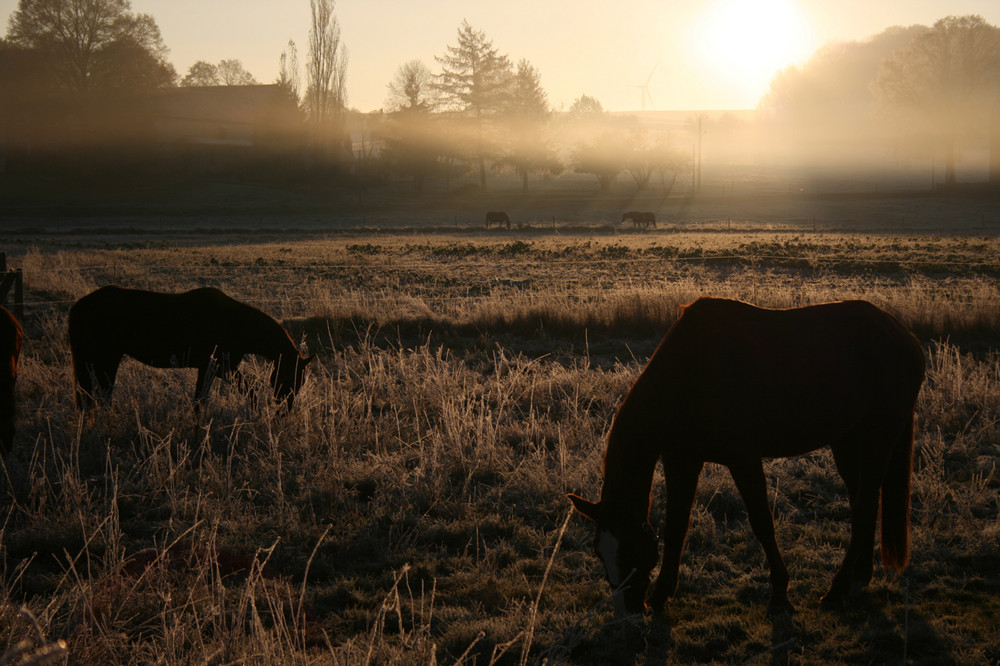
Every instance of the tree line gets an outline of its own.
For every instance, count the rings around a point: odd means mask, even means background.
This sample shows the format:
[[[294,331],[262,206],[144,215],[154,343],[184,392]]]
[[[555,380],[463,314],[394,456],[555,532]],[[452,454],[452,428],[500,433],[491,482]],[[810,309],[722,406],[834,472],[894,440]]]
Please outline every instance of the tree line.
[[[351,151],[356,177],[367,183],[388,178],[409,178],[418,193],[428,178],[456,179],[472,175],[479,189],[487,189],[490,174],[508,170],[526,190],[531,177],[570,170],[594,176],[602,192],[611,189],[621,174],[628,174],[638,190],[657,183],[668,192],[683,172],[698,168],[689,146],[681,147],[673,134],[644,127],[635,118],[606,113],[597,99],[581,94],[566,113],[553,112],[537,69],[525,58],[515,62],[466,21],[459,26],[456,41],[435,57],[436,73],[416,59],[402,64],[388,84],[385,108],[365,115],[348,108],[346,86],[348,54],[332,0],[310,0],[310,30],[303,68],[293,41],[280,55],[277,82],[286,103],[283,138],[289,150],[310,155],[309,164],[322,164],[325,156]],[[0,154],[11,169],[22,155],[84,149],[89,166],[102,154],[112,163],[130,146],[148,144],[154,130],[146,101],[158,92],[180,86],[238,86],[258,83],[238,60],[199,61],[181,78],[167,59],[168,50],[151,15],[133,13],[129,0],[19,0],[0,48]],[[827,45],[804,66],[779,72],[758,110],[761,127],[772,129],[771,140],[809,145],[807,134],[857,140],[866,132],[912,156],[942,155],[947,182],[953,184],[961,139],[973,136],[993,136],[995,153],[1000,153],[1000,30],[977,16],[943,18],[932,27],[892,28],[868,42]],[[700,137],[706,130],[699,125],[690,132]]]

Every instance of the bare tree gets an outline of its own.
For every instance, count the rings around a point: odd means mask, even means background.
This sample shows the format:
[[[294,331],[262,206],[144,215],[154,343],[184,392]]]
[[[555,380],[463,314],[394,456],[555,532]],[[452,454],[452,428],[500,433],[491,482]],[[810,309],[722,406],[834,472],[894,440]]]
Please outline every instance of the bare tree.
[[[181,80],[180,85],[192,87],[213,86],[220,85],[221,82],[218,71],[216,66],[203,60],[199,60],[192,65],[189,70],[187,75]]]
[[[237,59],[224,59],[218,64],[217,69],[220,78],[223,85],[231,86],[250,85],[254,85],[258,83],[251,73],[247,71],[241,61]]]
[[[896,127],[902,126],[914,136],[922,135],[940,146],[944,154],[946,185],[954,185],[956,181],[956,143],[962,133],[984,133],[996,98],[1000,90],[1000,29],[988,23],[978,15],[942,18],[930,29],[919,35],[906,47],[884,61],[872,88],[882,108],[892,119]]]
[[[623,142],[626,138],[621,131],[608,130],[592,139],[578,143],[572,154],[572,164],[575,171],[579,173],[587,173],[596,176],[602,193],[610,192],[620,172],[626,168],[627,155],[623,147]]]
[[[300,97],[300,80],[297,48],[293,40],[289,40],[287,50],[282,52],[279,61],[279,74],[276,83],[281,86],[297,101]]]
[[[311,14],[308,60],[306,68],[307,78],[307,88],[305,103],[309,117],[318,126],[324,126],[328,121],[341,114],[346,107],[346,70],[348,57],[346,47],[342,41],[340,24],[334,12],[335,0],[310,0]]]
[[[435,103],[431,95],[432,73],[420,60],[411,60],[400,66],[393,79],[387,85],[388,92],[386,100],[387,109],[391,112],[400,111],[429,111],[434,108]]]

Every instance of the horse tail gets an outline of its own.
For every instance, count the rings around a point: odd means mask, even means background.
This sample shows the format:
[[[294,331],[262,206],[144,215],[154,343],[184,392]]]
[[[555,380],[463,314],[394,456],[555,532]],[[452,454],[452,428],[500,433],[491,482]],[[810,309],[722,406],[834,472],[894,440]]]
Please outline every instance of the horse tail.
[[[894,447],[891,455],[888,469],[882,486],[881,499],[881,553],[883,566],[901,572],[908,564],[910,539],[910,516],[912,455],[914,432],[914,419],[911,411],[904,429]]]

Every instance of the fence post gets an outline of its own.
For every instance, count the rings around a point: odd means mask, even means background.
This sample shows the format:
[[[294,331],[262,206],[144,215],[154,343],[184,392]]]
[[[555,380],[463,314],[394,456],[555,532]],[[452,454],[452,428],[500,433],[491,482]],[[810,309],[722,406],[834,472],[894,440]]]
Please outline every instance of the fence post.
[[[7,269],[7,259],[6,252],[0,252],[0,305],[6,306],[8,296],[13,286],[13,306],[12,310],[16,318],[23,319],[23,274],[22,269],[10,270]]]

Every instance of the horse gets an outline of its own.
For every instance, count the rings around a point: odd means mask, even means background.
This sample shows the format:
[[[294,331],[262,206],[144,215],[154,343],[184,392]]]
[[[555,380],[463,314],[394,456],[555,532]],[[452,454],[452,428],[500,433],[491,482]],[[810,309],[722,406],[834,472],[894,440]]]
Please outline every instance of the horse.
[[[638,228],[641,226],[644,230],[649,228],[651,225],[654,229],[656,226],[655,216],[652,212],[632,211],[628,211],[622,215],[621,222],[622,223],[629,219],[633,224],[633,228]]]
[[[6,459],[13,445],[15,406],[14,392],[19,366],[20,355],[23,344],[23,330],[21,325],[11,312],[0,305],[0,458]]]
[[[762,459],[791,457],[829,446],[839,474],[845,482],[851,509],[851,537],[842,562],[820,604],[823,609],[844,608],[853,583],[864,586],[872,579],[875,526],[881,493],[881,554],[884,567],[900,571],[908,564],[910,492],[915,403],[924,377],[924,356],[918,340],[895,318],[866,301],[844,301],[787,309],[762,309],[731,299],[701,298],[682,308],[680,317],[667,332],[618,409],[608,435],[600,500],[594,503],[572,494],[568,495],[575,509],[597,525],[593,551],[603,561],[608,581],[615,590],[615,614],[620,617],[648,610],[659,611],[676,592],[680,560],[700,473],[708,461],[727,467],[743,500],[752,530],[762,545],[770,571],[771,595],[768,613],[792,613],[787,594],[789,575],[777,546]],[[657,459],[662,460],[666,489],[662,560],[648,603],[644,604],[650,573],[657,561],[657,541],[649,522],[651,484]]]
[[[486,213],[485,220],[487,229],[489,229],[491,224],[495,222],[498,226],[501,224],[505,224],[507,229],[511,229],[511,224],[510,219],[506,212],[500,211],[491,211]]]
[[[198,403],[207,396],[214,374],[228,380],[247,354],[259,355],[274,363],[269,382],[276,398],[289,410],[303,382],[305,368],[312,359],[301,354],[283,327],[270,316],[253,306],[237,301],[216,288],[200,288],[177,294],[130,289],[114,285],[102,287],[78,300],[69,310],[69,333],[76,389],[76,404],[82,410],[98,401],[109,402],[119,364],[125,355],[151,366],[161,368],[198,368],[194,397]]]

